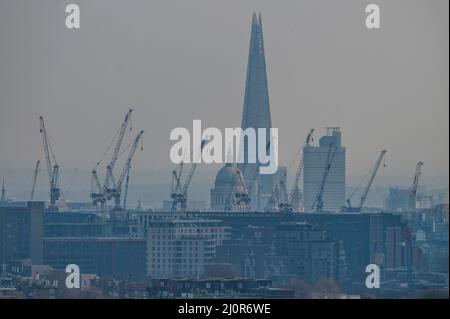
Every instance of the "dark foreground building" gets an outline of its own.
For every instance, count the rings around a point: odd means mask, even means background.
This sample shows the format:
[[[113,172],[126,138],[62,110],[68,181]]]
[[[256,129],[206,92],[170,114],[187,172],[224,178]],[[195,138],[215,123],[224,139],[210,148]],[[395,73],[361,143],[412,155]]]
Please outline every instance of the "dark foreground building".
[[[144,278],[146,273],[146,242],[142,239],[111,237],[55,237],[44,239],[45,264],[49,265],[58,270],[64,270],[68,264],[77,264],[80,268],[81,273],[85,273],[97,274],[102,277],[108,277],[133,280]]]
[[[26,206],[21,207],[5,206],[0,206],[0,264],[18,260],[30,259],[33,264],[43,264],[43,226],[44,202],[28,202]]]
[[[406,223],[402,221],[400,216],[389,213],[276,213],[254,212],[239,213],[235,212],[211,212],[207,213],[187,213],[197,217],[208,218],[219,220],[223,220],[223,224],[230,228],[230,239],[237,242],[241,239],[245,239],[249,226],[270,229],[275,233],[279,226],[286,223],[301,222],[311,225],[326,232],[326,239],[331,240],[337,245],[342,245],[342,253],[345,253],[346,273],[347,280],[363,283],[366,276],[365,268],[369,264],[374,263],[380,266],[381,270],[402,268],[406,269],[411,261],[410,251],[411,239]],[[268,248],[275,244],[274,239],[268,239]],[[278,228],[279,232],[283,228]]]
[[[122,279],[141,279],[145,277],[146,261],[146,243],[144,239],[137,237],[133,219],[113,219],[103,220],[99,214],[84,212],[64,212],[62,213],[45,213],[44,218],[44,263],[58,270],[64,270],[68,264],[77,264],[82,274],[95,274],[106,277]]]

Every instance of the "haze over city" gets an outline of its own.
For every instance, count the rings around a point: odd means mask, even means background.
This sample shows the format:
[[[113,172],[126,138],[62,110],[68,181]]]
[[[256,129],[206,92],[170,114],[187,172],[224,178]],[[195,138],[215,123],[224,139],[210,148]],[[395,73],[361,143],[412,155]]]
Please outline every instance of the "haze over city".
[[[144,150],[134,157],[131,187],[131,200],[150,198],[148,204],[152,204],[169,190],[172,165],[169,159],[170,131],[176,127],[192,128],[192,119],[201,119],[206,127],[238,127],[241,120],[251,13],[261,11],[263,18],[272,125],[279,128],[280,165],[290,165],[309,128],[316,128],[319,137],[327,126],[341,126],[342,142],[347,149],[347,186],[356,186],[371,168],[379,151],[387,148],[386,167],[380,170],[375,185],[410,185],[416,161],[425,162],[421,184],[434,188],[448,187],[448,32],[448,1],[382,1],[382,28],[370,33],[364,26],[366,0],[355,5],[353,1],[253,1],[231,1],[213,2],[194,1],[78,1],[81,7],[81,29],[70,33],[64,26],[66,1],[28,1],[0,2],[0,141],[0,177],[5,177],[9,194],[19,199],[27,198],[34,162],[43,157],[37,116],[44,114],[53,149],[61,168],[63,193],[68,187],[73,200],[88,200],[89,173],[111,140],[128,108],[135,108],[132,124],[134,130],[145,129]],[[220,165],[200,165],[191,188],[193,198],[205,200]],[[38,179],[36,196],[44,199],[49,191],[44,169]],[[78,172],[71,182],[75,168]]]
[[[264,316],[290,312],[279,304],[304,299],[448,299],[449,267],[449,151],[448,2],[444,0],[353,1],[349,0],[216,1],[198,0],[88,0],[0,1],[0,299],[147,299],[150,307],[161,305],[166,316]]]

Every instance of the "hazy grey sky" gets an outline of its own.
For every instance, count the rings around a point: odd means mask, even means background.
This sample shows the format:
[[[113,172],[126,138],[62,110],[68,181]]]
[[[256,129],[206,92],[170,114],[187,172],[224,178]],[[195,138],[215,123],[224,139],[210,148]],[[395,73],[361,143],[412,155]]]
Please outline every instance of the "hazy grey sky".
[[[169,160],[170,131],[177,126],[192,128],[192,119],[201,119],[204,125],[221,128],[240,126],[252,11],[262,12],[273,126],[279,128],[280,163],[285,165],[290,162],[310,127],[324,134],[324,126],[340,126],[347,151],[347,171],[349,175],[365,175],[381,149],[387,149],[387,167],[379,174],[386,176],[411,176],[417,161],[425,161],[424,174],[448,180],[449,144],[448,0],[355,1],[313,0],[270,1],[254,0],[150,0],[42,1],[0,0],[0,168],[32,168],[36,159],[42,158],[42,146],[39,133],[38,116],[44,114],[55,154],[62,167],[91,169],[118,128],[128,107],[134,107],[133,127],[145,129],[144,151],[136,153],[134,168],[138,170],[160,169],[165,172],[174,166]],[[81,30],[65,29],[65,5],[76,2],[81,7]],[[368,30],[365,26],[365,5],[376,2],[381,8],[381,30]]]

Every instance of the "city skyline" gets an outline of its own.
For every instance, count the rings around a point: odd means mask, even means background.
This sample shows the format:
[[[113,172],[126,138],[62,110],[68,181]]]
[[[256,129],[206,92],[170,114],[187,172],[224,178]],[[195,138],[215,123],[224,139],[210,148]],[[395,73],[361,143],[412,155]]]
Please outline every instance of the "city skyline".
[[[379,149],[387,148],[390,152],[391,174],[408,175],[410,170],[406,162],[412,158],[426,162],[427,174],[434,176],[448,175],[448,137],[446,133],[448,117],[447,67],[440,62],[448,49],[444,29],[434,29],[425,23],[417,26],[422,34],[393,26],[388,13],[384,18],[384,27],[371,34],[364,30],[356,9],[345,2],[324,5],[303,1],[298,5],[286,2],[301,15],[299,19],[283,21],[277,25],[279,15],[288,14],[286,9],[270,11],[270,3],[259,4],[230,16],[237,22],[235,27],[215,13],[195,24],[191,19],[202,6],[194,1],[190,12],[174,19],[188,28],[190,45],[184,55],[175,48],[188,44],[179,36],[169,45],[164,39],[174,37],[173,31],[160,19],[149,19],[148,23],[162,24],[165,28],[146,27],[136,19],[127,25],[123,23],[145,5],[140,4],[121,12],[122,23],[110,24],[97,15],[102,4],[87,4],[83,27],[74,34],[58,28],[58,8],[45,1],[29,13],[18,11],[20,6],[2,2],[2,41],[13,46],[29,47],[29,51],[13,56],[3,47],[1,101],[1,135],[16,138],[0,140],[0,148],[10,150],[1,157],[1,167],[30,167],[42,154],[36,117],[42,113],[46,118],[56,154],[63,166],[79,168],[93,166],[110,139],[124,111],[130,106],[136,109],[135,126],[147,131],[145,156],[136,156],[135,170],[148,167],[171,168],[168,156],[170,130],[178,126],[188,126],[192,119],[201,118],[206,125],[225,127],[238,123],[243,98],[246,56],[242,53],[248,50],[248,20],[253,11],[262,11],[265,17],[265,44],[268,51],[267,61],[270,83],[273,125],[280,127],[280,164],[289,164],[308,129],[337,125],[341,126],[349,152],[349,174],[363,175]],[[333,10],[336,18],[329,22],[315,23],[305,16],[305,11],[316,11],[326,8]],[[392,31],[407,32],[402,44],[409,49],[418,49],[407,53],[411,60],[404,59],[406,48],[381,46],[393,41]],[[123,38],[127,45],[141,49],[139,56],[132,56],[120,47],[113,47],[113,38]],[[433,16],[436,11],[447,4],[443,2],[437,2],[419,12],[424,19]],[[340,28],[340,44],[333,42],[326,31],[329,23]],[[176,65],[157,66],[163,52],[179,59]],[[194,71],[189,65],[195,66],[199,77],[194,90],[183,74]],[[34,22],[24,26],[16,25],[9,17],[19,14]],[[397,90],[388,89],[391,63],[396,65],[395,77]],[[25,76],[29,79],[22,83],[20,97],[9,87]],[[178,89],[176,95],[160,94],[159,85],[168,86]],[[103,35],[105,44],[96,55],[93,40]],[[311,49],[321,52],[315,59],[315,71],[306,64],[311,58]],[[319,89],[334,97],[326,104],[322,96],[314,94]],[[353,44],[355,56],[349,60],[344,45]],[[386,4],[386,11],[400,12],[401,4]],[[349,70],[352,77],[345,83],[334,82]],[[36,44],[30,43],[23,35],[27,31],[34,32]],[[428,83],[423,83],[417,75],[426,71],[430,75]],[[168,79],[162,75],[164,68],[178,77]],[[170,10],[174,4],[155,3],[163,10]],[[121,3],[108,8],[111,15],[121,8]],[[330,64],[333,56],[342,62],[342,67]],[[372,48],[373,52],[364,51],[355,41]],[[419,46],[418,41],[429,43],[429,50]],[[219,8],[228,14],[231,8],[223,4]],[[373,123],[384,119],[383,130]],[[408,112],[408,121],[401,121],[399,116]],[[154,45],[144,46],[144,39],[151,39]],[[308,23],[316,28],[308,29],[309,35],[303,30]],[[374,83],[380,84],[371,100]],[[377,59],[377,50],[388,57]],[[41,77],[50,80],[47,84],[36,80]],[[21,128],[20,132],[9,129],[11,125]],[[13,26],[17,33],[4,33]],[[214,39],[214,33],[220,33],[220,41]],[[36,43],[48,43],[43,47],[37,48]],[[365,131],[365,141],[358,137]],[[28,25],[36,26],[35,31],[28,29]],[[169,117],[174,111],[177,115],[176,119]],[[229,88],[220,93],[219,87]],[[209,24],[208,31],[200,29]],[[425,103],[424,98],[435,103]],[[323,84],[317,82],[323,76]],[[105,130],[98,131],[100,124]]]
[[[230,0],[214,2],[203,0],[85,0],[0,1],[0,299],[145,299],[151,302],[164,298],[166,314],[208,316],[264,316],[287,311],[278,301],[296,304],[299,299],[448,299],[449,265],[449,137],[448,2],[441,0],[362,1],[270,0]]]
[[[186,100],[181,98],[180,103],[175,103],[173,96],[167,95],[162,96],[152,90],[148,92],[156,93],[157,99],[164,104],[163,109],[171,109],[166,115],[161,108],[154,106],[153,95],[147,93],[148,89],[144,89],[148,77],[153,80],[151,69],[156,66],[152,58],[157,56],[171,47],[160,38],[167,31],[170,35],[173,30],[164,30],[159,34],[152,29],[135,22],[126,28],[121,28],[113,25],[112,33],[105,33],[106,41],[111,41],[115,31],[119,35],[124,35],[132,31],[144,36],[148,32],[152,39],[160,41],[163,46],[145,46],[137,36],[126,41],[131,47],[142,45],[143,53],[134,58],[141,64],[145,71],[136,73],[137,77],[141,78],[139,85],[129,84],[124,80],[131,80],[131,73],[136,71],[137,64],[129,60],[130,56],[119,47],[116,48],[123,56],[104,51],[103,46],[98,48],[106,55],[98,57],[93,53],[91,59],[88,54],[77,54],[68,49],[78,47],[93,47],[91,41],[95,35],[106,32],[102,27],[102,18],[83,20],[83,26],[90,30],[86,32],[82,27],[77,34],[67,34],[65,30],[56,30],[52,31],[63,48],[52,47],[46,48],[39,47],[38,52],[20,53],[25,56],[13,57],[6,51],[1,63],[2,69],[6,67],[6,72],[2,72],[0,76],[13,75],[9,79],[3,78],[5,86],[1,86],[0,102],[2,106],[0,110],[0,133],[4,136],[12,136],[11,132],[16,132],[15,128],[8,129],[11,125],[22,128],[18,134],[14,134],[14,138],[1,138],[0,143],[0,149],[7,149],[9,152],[2,152],[0,156],[0,175],[6,179],[6,184],[9,195],[17,198],[26,199],[33,167],[36,160],[43,159],[42,147],[38,130],[37,116],[43,113],[47,121],[49,136],[53,146],[55,154],[61,167],[61,190],[71,190],[72,194],[65,194],[79,200],[84,199],[88,200],[88,195],[89,180],[88,173],[98,159],[120,123],[123,113],[129,106],[136,109],[132,123],[134,130],[142,128],[146,130],[145,146],[143,151],[137,153],[134,160],[132,176],[132,187],[144,189],[159,189],[158,185],[167,185],[167,194],[170,186],[170,173],[173,167],[168,155],[170,146],[169,133],[172,128],[182,124],[189,128],[192,119],[199,118],[207,125],[219,127],[234,125],[239,123],[244,92],[246,55],[249,37],[247,30],[252,12],[259,8],[264,14],[264,8],[270,7],[269,3],[255,5],[248,10],[236,16],[239,22],[239,31],[221,18],[211,25],[211,30],[203,34],[214,46],[205,46],[196,33],[191,34],[192,39],[196,40],[195,45],[189,46],[189,57],[174,53],[182,61],[197,61],[198,57],[193,54],[208,53],[204,63],[196,64],[196,69],[201,70],[205,76],[212,76],[210,68],[217,71],[221,68],[221,72],[214,74],[215,83],[230,89],[224,90],[225,95],[217,91],[217,85],[213,86],[214,95],[218,96],[217,103],[204,103],[205,99],[211,101],[207,91],[209,86],[203,75],[196,82],[205,89],[190,90],[187,107],[180,108]],[[427,88],[427,94],[420,92],[428,96],[433,91],[439,92],[437,103],[431,106],[429,112],[419,108],[415,101],[412,105],[406,103],[407,94],[399,99],[405,101],[387,113],[379,111],[373,113],[373,105],[370,109],[365,103],[371,103],[369,99],[358,106],[363,113],[370,112],[371,118],[377,118],[378,113],[390,114],[383,119],[383,129],[378,128],[374,130],[370,120],[364,128],[358,128],[361,122],[366,122],[365,115],[353,117],[354,109],[359,103],[351,104],[339,111],[344,117],[332,110],[333,120],[321,120],[323,111],[329,110],[337,100],[327,104],[317,105],[318,101],[324,97],[317,94],[313,100],[310,95],[313,83],[318,89],[317,72],[321,73],[325,72],[322,68],[318,71],[300,72],[299,65],[305,67],[305,61],[310,53],[308,48],[314,43],[318,49],[319,45],[309,38],[319,32],[327,39],[327,35],[322,28],[310,30],[310,35],[306,34],[299,28],[308,22],[314,24],[306,16],[304,20],[293,21],[288,24],[284,22],[280,25],[274,24],[278,15],[287,13],[278,9],[274,11],[267,10],[265,22],[267,25],[265,45],[268,49],[266,55],[268,60],[267,65],[269,76],[269,88],[271,95],[273,126],[280,128],[280,165],[287,165],[291,162],[310,128],[315,128],[318,136],[323,135],[326,126],[330,124],[338,124],[342,129],[344,138],[343,142],[347,148],[347,168],[348,186],[357,186],[369,170],[377,153],[385,147],[389,152],[386,161],[387,165],[379,173],[374,186],[399,186],[408,187],[412,181],[413,170],[416,162],[420,160],[425,162],[424,173],[421,179],[421,184],[433,188],[448,187],[448,165],[441,165],[448,162],[448,148],[439,143],[448,140],[448,134],[442,132],[448,125],[448,116],[444,116],[448,109],[444,105],[449,93],[439,87],[449,80],[444,78],[442,83],[435,82],[448,71],[446,67],[439,71],[434,68],[433,85]],[[200,199],[198,194],[205,194],[213,184],[214,176],[219,169],[221,165],[200,165],[191,188],[194,198]],[[290,57],[287,61],[283,61],[279,46],[285,49],[288,42],[280,42],[279,35],[298,35],[299,44],[295,44],[295,52],[306,51],[295,58],[290,50],[283,52]],[[382,37],[390,37],[381,29],[376,31],[381,35],[367,33],[359,25],[357,34],[351,33],[364,43],[369,38],[379,44],[383,43]],[[401,130],[389,126],[398,114],[409,112],[414,116],[407,116],[409,121],[416,123],[412,128]],[[36,44],[28,44],[27,39],[20,36],[23,32],[32,32],[27,29],[17,28],[17,38],[11,38],[10,34],[0,33],[3,39],[13,45],[28,45],[32,48],[37,48]],[[25,72],[30,75],[29,82],[22,82],[21,88],[25,85],[25,89],[20,96],[14,95],[8,89],[8,84],[20,79]],[[46,198],[41,195],[46,194],[47,188],[45,176],[46,172],[42,170],[39,175],[36,192],[37,198]],[[411,58],[411,62],[415,67],[428,65],[428,60],[424,60],[428,55],[435,52],[422,51]],[[175,81],[177,92],[181,91],[185,95],[189,86],[180,72],[174,72],[178,76],[171,81]],[[52,86],[44,88],[43,92],[37,93],[37,89],[42,83],[34,82],[33,78],[39,74],[48,78]],[[219,47],[209,36],[219,30],[224,34],[234,35],[230,38],[223,39],[223,45]],[[28,18],[36,19],[44,14],[52,15],[59,6],[51,6],[48,13],[43,11],[48,4],[44,2],[42,7],[37,7],[35,16]],[[358,94],[355,101],[363,101],[362,96],[355,90],[341,90],[340,97],[346,99]],[[55,74],[51,75],[47,69],[40,69],[40,64],[50,62],[65,66],[54,70]],[[111,98],[116,92],[121,92],[128,96],[132,92],[137,94],[139,98],[132,97],[129,104],[123,97],[117,98],[111,103]],[[326,92],[336,92],[338,86],[343,84],[330,82],[326,85],[321,85]],[[435,118],[432,122],[435,127],[427,129],[421,117],[425,114],[429,120],[432,113]],[[337,53],[337,58],[346,62],[347,68],[353,65],[344,56],[350,51],[342,50]],[[305,9],[318,10],[322,6],[305,1],[300,5]],[[1,12],[10,12],[18,15],[17,7],[1,3],[4,8]],[[386,97],[381,100],[390,104],[389,94],[394,97],[398,94],[383,86]],[[397,61],[402,48],[394,47],[391,53],[393,61]],[[342,15],[347,14],[343,8],[347,8],[352,12],[355,8],[349,8],[344,0],[341,8],[333,7]],[[49,43],[56,43],[45,34],[34,34],[38,39],[45,40]],[[86,85],[82,84],[84,76],[95,78],[97,82]],[[439,136],[439,139],[424,143],[423,138],[429,134]],[[330,66],[326,60],[327,52],[322,50],[322,55],[316,60]],[[334,79],[339,73],[330,70],[326,72],[325,80],[330,77]],[[148,197],[148,191],[141,191],[133,199],[135,203],[137,198]],[[95,105],[84,98],[86,91],[99,104]],[[286,108],[286,100],[291,104],[298,100],[299,108]],[[292,168],[288,172],[288,178],[289,188],[295,173]],[[20,61],[25,62],[25,66],[14,69],[9,69]],[[98,8],[95,6],[87,8],[94,17]],[[49,28],[44,21],[40,20],[35,23],[43,28]],[[198,24],[189,21],[188,25],[198,31]],[[125,10],[121,15],[125,22],[130,12]],[[364,52],[361,58],[373,58],[370,52]],[[436,7],[426,7],[430,15],[438,8]],[[51,55],[52,61],[41,55],[48,51]],[[118,90],[109,89],[116,87],[121,80],[123,86]],[[364,92],[368,93],[369,86],[364,85],[360,89]],[[188,71],[188,67],[179,63],[180,70]],[[6,18],[1,20],[9,26],[13,22]],[[307,84],[294,89],[293,83],[299,83]],[[373,59],[371,61],[380,67],[381,60]],[[303,83],[306,79],[316,79],[310,84]],[[304,92],[295,98],[292,94],[297,91]],[[380,72],[375,75],[380,79],[386,80]],[[28,96],[28,103],[22,103],[23,96]],[[34,88],[26,91],[26,85],[32,84]],[[414,145],[405,149],[406,144],[415,141]],[[370,74],[372,68],[369,63],[366,74]],[[80,68],[79,72],[69,71],[74,67]],[[278,74],[278,68],[283,69],[283,77]],[[286,97],[280,98],[280,92],[288,93]],[[70,78],[62,71],[66,69],[71,74]],[[226,63],[230,68],[222,69],[222,63]],[[388,140],[384,135],[387,131],[391,131]],[[168,11],[172,5],[161,5]],[[445,40],[442,40],[441,46],[446,50]],[[398,67],[410,65],[404,61]],[[102,88],[98,93],[94,88],[98,88],[101,83]],[[361,130],[371,132],[361,136]],[[297,80],[291,83],[292,77],[294,73]],[[286,2],[294,8],[300,9],[292,3]],[[286,71],[288,66],[297,71]],[[391,27],[388,16],[385,23]],[[431,32],[430,26],[426,26],[427,32]],[[207,200],[208,196],[203,195],[201,199]],[[107,42],[110,49],[113,42]],[[402,125],[407,125],[406,121],[401,121]],[[164,23],[159,20],[151,23]],[[350,36],[341,39],[348,41]],[[89,138],[85,138],[87,133],[91,134]],[[29,65],[34,61],[38,65]],[[175,112],[176,116],[171,116],[171,112]],[[230,10],[226,5],[223,10]],[[72,95],[72,88],[77,91]],[[153,104],[148,108],[143,105]],[[92,66],[87,68],[93,62],[96,66]],[[151,84],[159,86],[152,80]],[[130,134],[126,143],[132,138]],[[333,21],[339,25],[341,21]],[[329,43],[329,47],[337,43]],[[168,68],[172,73],[176,70]],[[312,117],[313,121],[305,120]],[[291,122],[294,118],[298,123]],[[351,118],[350,124],[346,118]],[[197,13],[192,9],[191,14]],[[111,6],[111,13],[115,10]],[[419,36],[418,40],[425,40]],[[196,103],[204,99],[201,104]],[[224,30],[225,26],[231,29]],[[49,19],[54,23],[58,21]],[[310,41],[304,43],[300,40]],[[210,54],[216,58],[211,59]],[[356,24],[356,19],[351,21]],[[380,96],[374,98],[380,100]],[[396,10],[395,6],[390,9]],[[65,80],[60,82],[61,77]],[[408,95],[413,93],[408,91]],[[357,71],[352,69],[353,73]]]

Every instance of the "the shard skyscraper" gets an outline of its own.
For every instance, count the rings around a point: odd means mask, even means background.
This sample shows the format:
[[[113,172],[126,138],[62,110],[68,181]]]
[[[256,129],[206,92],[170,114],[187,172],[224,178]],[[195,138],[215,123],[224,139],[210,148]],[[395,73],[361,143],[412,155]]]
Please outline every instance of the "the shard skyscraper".
[[[269,99],[265,57],[261,15],[253,14],[252,20],[250,44],[246,80],[245,94],[244,98],[242,122],[241,126],[243,130],[252,127],[257,132],[259,128],[266,128],[266,140],[268,143],[271,139],[269,130],[272,126]],[[257,163],[247,163],[248,159],[248,148],[247,141],[245,138],[244,143],[244,163],[241,167],[248,184],[255,180],[251,193],[252,195],[252,207],[260,209],[264,207],[273,190],[273,175],[266,175],[258,174],[258,167],[260,165],[257,158]],[[258,152],[258,142],[256,148],[256,159]]]

